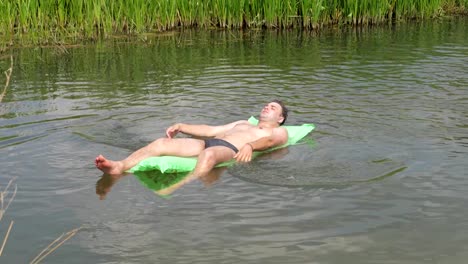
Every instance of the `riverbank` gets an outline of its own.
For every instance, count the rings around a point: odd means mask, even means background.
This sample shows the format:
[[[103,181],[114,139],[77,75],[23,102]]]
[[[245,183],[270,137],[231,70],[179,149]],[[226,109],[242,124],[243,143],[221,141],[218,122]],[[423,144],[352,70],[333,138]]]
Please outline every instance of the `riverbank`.
[[[17,44],[35,44],[76,43],[81,41],[94,40],[120,35],[140,36],[147,33],[154,33],[183,28],[192,28],[253,29],[257,28],[318,30],[333,25],[372,25],[397,22],[412,19],[427,19],[456,14],[466,14],[468,9],[468,0],[372,0],[359,1],[349,0],[308,1],[298,0],[209,0],[205,1],[183,0],[148,1],[140,0],[95,1],[89,0],[66,1],[62,0],[19,0],[14,2],[7,1],[0,6],[0,47]]]

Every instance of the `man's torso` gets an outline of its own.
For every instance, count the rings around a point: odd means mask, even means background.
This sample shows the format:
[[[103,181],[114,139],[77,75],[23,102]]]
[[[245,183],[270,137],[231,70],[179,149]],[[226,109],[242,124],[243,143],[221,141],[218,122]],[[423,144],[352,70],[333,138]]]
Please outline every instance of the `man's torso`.
[[[262,128],[249,124],[238,124],[233,128],[222,134],[217,135],[215,138],[222,139],[234,145],[239,149],[248,142],[252,142],[261,138],[266,137],[271,135],[273,131],[273,128]]]

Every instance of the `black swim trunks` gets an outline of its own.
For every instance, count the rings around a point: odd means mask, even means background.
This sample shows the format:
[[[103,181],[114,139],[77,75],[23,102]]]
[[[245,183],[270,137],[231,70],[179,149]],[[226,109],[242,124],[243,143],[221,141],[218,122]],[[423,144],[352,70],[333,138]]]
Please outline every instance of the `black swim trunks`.
[[[219,146],[223,146],[227,147],[231,149],[236,153],[239,151],[235,146],[228,142],[224,140],[215,138],[210,138],[212,139],[208,139],[204,140],[205,144],[205,149],[210,147]]]

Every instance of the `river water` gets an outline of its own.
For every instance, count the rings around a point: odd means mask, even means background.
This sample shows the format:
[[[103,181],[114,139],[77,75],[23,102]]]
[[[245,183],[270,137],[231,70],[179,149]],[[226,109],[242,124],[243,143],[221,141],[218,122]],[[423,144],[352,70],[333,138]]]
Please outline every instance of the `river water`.
[[[386,27],[323,31],[319,34],[293,31],[208,31],[187,31],[147,37],[146,41],[120,38],[107,42],[63,48],[51,47],[15,49],[12,81],[0,108],[0,182],[2,191],[12,179],[3,207],[13,199],[0,223],[0,239],[4,237],[10,222],[15,221],[1,258],[1,263],[27,263],[64,232],[81,227],[77,234],[45,258],[45,263],[433,263],[465,263],[468,256],[468,173],[468,19],[462,18]],[[175,122],[222,124],[258,114],[263,104],[274,98],[282,99],[290,108],[289,125],[314,123],[317,128],[300,143],[243,165],[236,165],[211,176],[179,186],[169,195],[160,195],[147,188],[133,174],[117,178],[104,176],[94,166],[94,158],[99,154],[119,160],[165,133],[165,128]],[[3,71],[9,64],[9,56],[2,56],[0,67]]]

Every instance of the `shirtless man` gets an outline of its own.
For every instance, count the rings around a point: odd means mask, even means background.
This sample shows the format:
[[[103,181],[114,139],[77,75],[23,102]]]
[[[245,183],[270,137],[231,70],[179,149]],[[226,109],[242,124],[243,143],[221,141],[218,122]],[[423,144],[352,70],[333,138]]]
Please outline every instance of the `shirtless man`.
[[[287,129],[280,127],[286,121],[287,117],[288,111],[281,101],[275,99],[263,107],[259,117],[259,123],[255,125],[250,124],[247,120],[242,120],[219,126],[199,125],[194,125],[179,123],[170,126],[166,131],[167,138],[159,138],[148,145],[134,152],[124,160],[116,161],[108,160],[100,154],[95,160],[95,166],[106,174],[114,175],[118,175],[123,173],[137,164],[144,159],[156,156],[174,156],[187,157],[198,156],[198,161],[193,174],[199,177],[207,174],[216,164],[230,160],[234,158],[238,162],[249,162],[252,158],[252,154],[254,150],[262,150],[281,145],[287,143],[288,137]],[[174,138],[179,132],[198,137],[202,137],[209,138],[205,140],[193,138]]]

